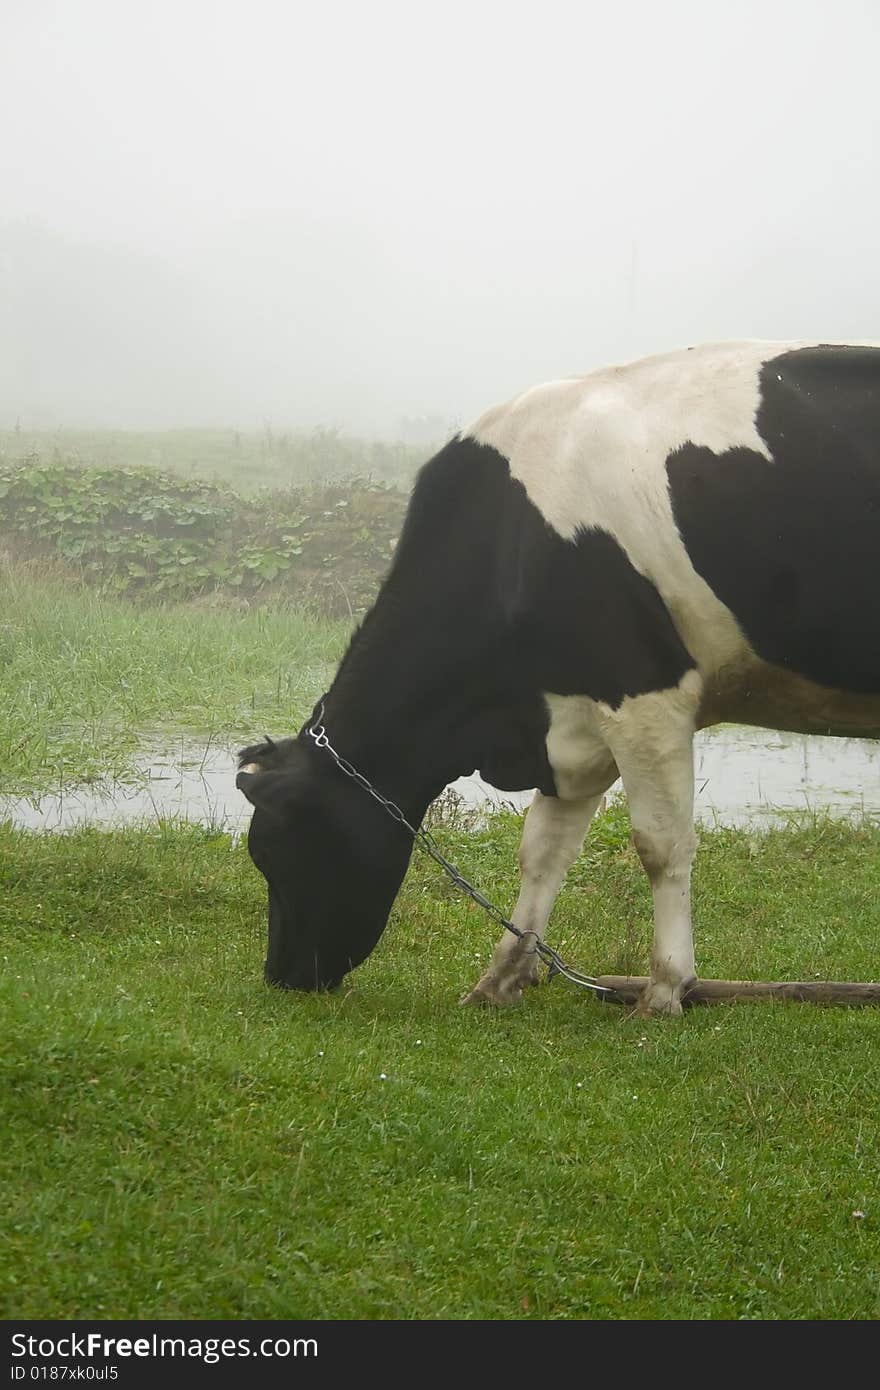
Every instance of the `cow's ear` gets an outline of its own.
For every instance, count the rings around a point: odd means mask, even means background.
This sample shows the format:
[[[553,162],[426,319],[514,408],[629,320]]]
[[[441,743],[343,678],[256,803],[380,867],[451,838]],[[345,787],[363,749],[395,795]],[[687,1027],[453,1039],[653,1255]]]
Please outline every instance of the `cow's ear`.
[[[262,743],[254,744],[239,750],[237,757],[239,768],[249,764],[254,764],[261,770],[267,770],[271,768],[278,762],[279,746],[266,734]]]
[[[283,818],[291,812],[297,798],[298,780],[289,773],[272,771],[256,773],[241,771],[236,778],[236,786],[254,806],[269,813],[278,818]]]

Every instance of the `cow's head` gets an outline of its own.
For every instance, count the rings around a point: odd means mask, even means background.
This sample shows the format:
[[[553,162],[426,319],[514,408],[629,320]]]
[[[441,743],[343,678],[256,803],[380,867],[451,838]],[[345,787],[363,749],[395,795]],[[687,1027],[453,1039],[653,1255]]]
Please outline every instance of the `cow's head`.
[[[383,930],[410,857],[413,839],[369,794],[341,772],[326,753],[298,738],[245,747],[239,754],[237,785],[254,807],[247,843],[252,861],[267,880],[269,924],[265,975],[269,983],[300,990],[332,989],[371,952]]]

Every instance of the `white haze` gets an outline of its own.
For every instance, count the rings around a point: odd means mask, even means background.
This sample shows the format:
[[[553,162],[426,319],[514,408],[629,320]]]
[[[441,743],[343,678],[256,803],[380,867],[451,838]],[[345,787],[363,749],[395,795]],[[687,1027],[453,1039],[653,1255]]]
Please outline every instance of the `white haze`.
[[[0,0],[0,427],[316,426],[394,435],[407,417],[427,416],[440,432],[533,382],[699,340],[738,337],[880,338],[878,255],[880,9],[874,0],[742,0],[738,5],[691,3],[370,4],[98,0]]]

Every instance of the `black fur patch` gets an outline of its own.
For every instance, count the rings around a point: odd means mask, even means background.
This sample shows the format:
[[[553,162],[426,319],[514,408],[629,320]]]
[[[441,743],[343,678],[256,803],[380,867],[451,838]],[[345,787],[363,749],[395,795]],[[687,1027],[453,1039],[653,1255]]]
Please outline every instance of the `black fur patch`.
[[[522,483],[512,478],[507,460],[492,447],[467,439],[454,443],[460,483],[459,502],[468,552],[454,557],[467,575],[473,595],[492,594],[491,611],[500,610],[501,629],[509,649],[512,681],[525,693],[582,694],[618,707],[625,697],[676,686],[693,664],[655,587],[633,567],[620,545],[607,531],[582,529],[573,541],[560,537],[529,498]],[[486,620],[476,602],[465,617],[478,624]],[[474,479],[480,478],[476,509]],[[429,467],[440,466],[442,455]]]
[[[667,470],[675,519],[694,567],[735,616],[759,657],[824,685],[858,693],[880,693],[880,349],[830,346],[797,350],[774,358],[763,367],[757,428],[772,454],[772,462],[748,449],[733,449],[721,456],[689,443],[668,458]]]
[[[420,472],[391,571],[372,611],[354,638],[328,698],[328,720],[342,720],[369,758],[382,723],[412,724],[424,748],[452,740],[446,773],[452,777],[479,767],[510,790],[513,784],[546,788],[549,775],[544,744],[548,723],[542,693],[587,695],[617,708],[625,697],[675,687],[693,664],[655,587],[635,569],[614,537],[601,530],[584,530],[571,542],[550,527],[498,450],[467,438],[453,440]],[[454,737],[442,731],[452,724]]]

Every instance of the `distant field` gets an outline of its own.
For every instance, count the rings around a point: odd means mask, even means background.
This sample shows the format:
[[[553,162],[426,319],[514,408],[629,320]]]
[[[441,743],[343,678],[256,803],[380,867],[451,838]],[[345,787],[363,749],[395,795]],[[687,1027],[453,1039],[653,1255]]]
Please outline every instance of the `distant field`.
[[[156,467],[189,478],[202,478],[227,483],[244,492],[309,485],[326,480],[366,478],[408,488],[417,469],[433,453],[432,447],[417,448],[401,443],[359,440],[328,429],[306,432],[247,432],[195,429],[155,432],[57,430],[53,432],[0,431],[0,462],[15,462],[35,454],[48,462],[74,460],[86,464]]]

